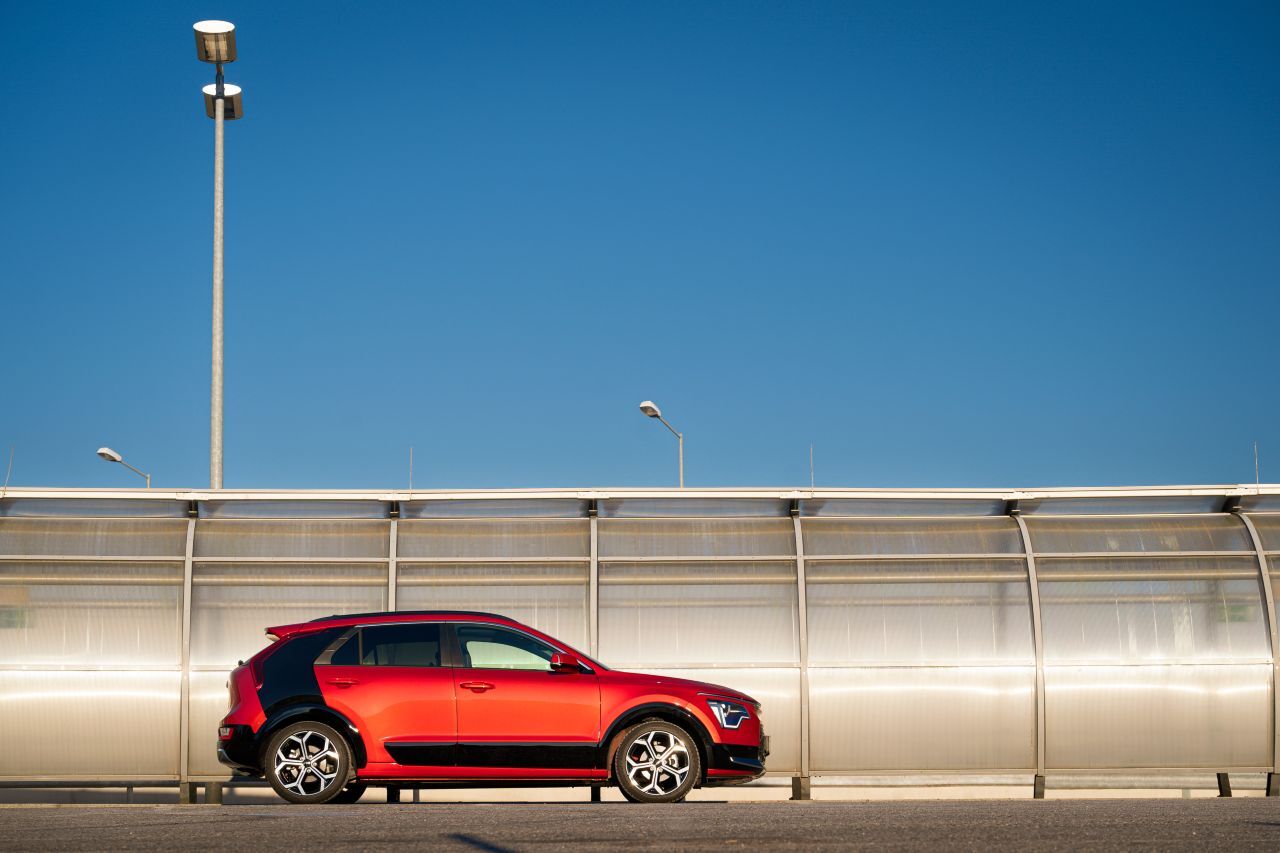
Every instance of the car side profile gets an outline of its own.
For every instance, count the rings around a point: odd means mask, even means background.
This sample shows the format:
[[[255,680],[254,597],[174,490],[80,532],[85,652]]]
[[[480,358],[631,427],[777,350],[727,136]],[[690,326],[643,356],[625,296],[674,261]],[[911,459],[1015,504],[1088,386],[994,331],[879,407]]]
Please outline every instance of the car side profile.
[[[613,670],[533,628],[496,614],[455,611],[419,611],[345,615],[267,629],[273,642],[232,672],[229,683],[231,708],[219,727],[219,759],[237,772],[264,777],[281,797],[295,803],[355,802],[369,786],[438,787],[537,785],[616,785],[631,802],[681,801],[695,786],[745,783],[762,775],[768,748],[757,701],[737,690],[691,680]]]

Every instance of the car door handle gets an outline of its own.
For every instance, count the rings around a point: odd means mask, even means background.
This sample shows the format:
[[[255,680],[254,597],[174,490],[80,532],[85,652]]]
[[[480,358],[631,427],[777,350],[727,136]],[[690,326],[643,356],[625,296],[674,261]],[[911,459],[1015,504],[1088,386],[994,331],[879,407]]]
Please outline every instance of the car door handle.
[[[478,692],[481,692],[495,688],[493,683],[474,681],[469,681],[467,682],[463,682],[458,686]]]
[[[328,684],[337,686],[341,688],[347,688],[359,683],[359,679],[347,678],[335,678],[326,680]]]

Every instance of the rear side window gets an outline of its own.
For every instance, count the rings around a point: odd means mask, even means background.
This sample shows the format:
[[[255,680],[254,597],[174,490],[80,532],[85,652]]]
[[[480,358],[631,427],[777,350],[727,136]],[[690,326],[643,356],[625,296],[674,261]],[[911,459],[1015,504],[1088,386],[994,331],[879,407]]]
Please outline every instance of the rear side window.
[[[333,662],[338,663],[339,656],[348,659],[355,657],[348,650],[354,641],[359,643],[360,664],[377,666],[441,667],[441,634],[439,624],[411,624],[371,626],[363,628],[335,653]]]

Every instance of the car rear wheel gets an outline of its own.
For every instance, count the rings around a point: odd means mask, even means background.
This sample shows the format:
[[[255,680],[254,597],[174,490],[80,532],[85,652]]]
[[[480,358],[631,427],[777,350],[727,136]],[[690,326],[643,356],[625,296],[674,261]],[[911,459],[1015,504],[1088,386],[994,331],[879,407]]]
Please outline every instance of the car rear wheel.
[[[649,720],[632,727],[622,737],[614,759],[613,776],[625,798],[633,802],[650,803],[668,803],[683,800],[698,782],[701,772],[699,752],[692,736],[681,727],[659,720]]]
[[[286,726],[272,736],[265,751],[263,766],[267,780],[278,795],[291,803],[316,804],[329,802],[340,796],[348,786],[352,764],[350,747],[342,736],[331,727],[319,722],[307,721]]]

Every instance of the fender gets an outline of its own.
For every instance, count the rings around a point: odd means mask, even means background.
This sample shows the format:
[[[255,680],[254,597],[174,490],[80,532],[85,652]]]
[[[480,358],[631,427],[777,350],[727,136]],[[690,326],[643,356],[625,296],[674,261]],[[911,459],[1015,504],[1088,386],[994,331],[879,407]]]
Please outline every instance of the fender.
[[[614,741],[626,728],[647,718],[657,717],[673,721],[685,728],[694,736],[700,755],[704,778],[713,752],[713,740],[703,724],[690,712],[675,704],[656,702],[650,702],[629,709],[617,717],[609,727],[597,746],[598,752],[597,759],[599,767],[610,770],[613,756]]]
[[[281,727],[291,723],[306,720],[313,720],[326,723],[347,737],[352,749],[355,767],[362,768],[367,764],[367,755],[360,731],[347,717],[324,704],[310,701],[304,701],[274,710],[257,734],[259,753],[264,749],[272,734]]]

